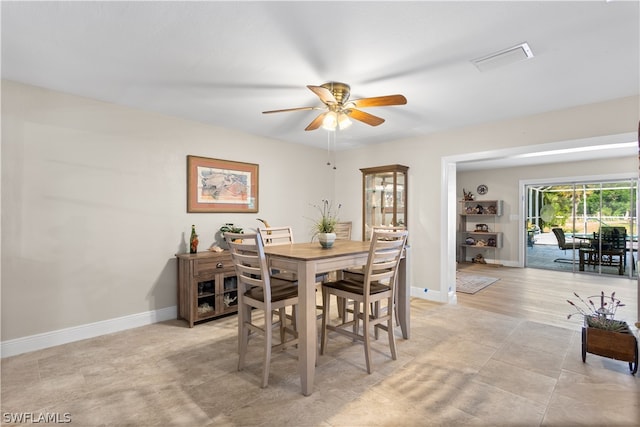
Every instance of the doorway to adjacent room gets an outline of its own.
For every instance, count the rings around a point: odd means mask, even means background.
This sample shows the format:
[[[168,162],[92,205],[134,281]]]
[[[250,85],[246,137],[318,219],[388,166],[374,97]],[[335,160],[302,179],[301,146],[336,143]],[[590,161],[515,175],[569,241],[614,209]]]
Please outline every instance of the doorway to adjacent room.
[[[525,186],[526,238],[525,267],[606,275],[637,277],[638,234],[637,211],[638,189],[636,179],[607,180],[547,183],[549,182],[530,183]]]

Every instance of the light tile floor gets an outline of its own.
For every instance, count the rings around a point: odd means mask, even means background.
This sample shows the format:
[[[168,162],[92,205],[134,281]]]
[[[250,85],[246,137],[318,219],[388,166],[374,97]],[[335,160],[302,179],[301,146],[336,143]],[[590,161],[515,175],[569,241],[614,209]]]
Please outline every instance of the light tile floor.
[[[269,388],[260,389],[261,342],[251,341],[247,369],[237,372],[236,316],[230,317],[188,328],[182,320],[161,323],[8,358],[2,359],[1,388],[3,426],[11,414],[70,414],[72,425],[87,426],[386,426],[478,425],[483,426],[636,426],[640,424],[640,380],[630,374],[627,363],[589,355],[585,364],[581,363],[579,332],[456,305],[443,305],[416,299],[412,301],[412,339],[398,339],[399,360],[391,361],[385,339],[374,342],[374,374],[366,374],[362,345],[337,336],[330,340],[326,354],[318,359],[314,394],[306,398],[301,394],[294,349],[273,355]]]

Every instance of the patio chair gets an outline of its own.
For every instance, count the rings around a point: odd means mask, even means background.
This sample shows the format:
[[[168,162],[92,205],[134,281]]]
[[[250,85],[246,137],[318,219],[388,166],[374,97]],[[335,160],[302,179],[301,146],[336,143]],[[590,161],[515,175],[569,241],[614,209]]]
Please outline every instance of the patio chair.
[[[594,248],[598,253],[598,261],[601,265],[617,267],[619,275],[623,275],[626,268],[627,238],[626,229],[623,227],[602,227],[600,235],[595,231],[593,244]]]
[[[565,253],[567,249],[574,249],[574,242],[567,242],[565,236],[564,231],[560,228],[553,228],[552,230],[557,240],[559,248],[565,251]]]

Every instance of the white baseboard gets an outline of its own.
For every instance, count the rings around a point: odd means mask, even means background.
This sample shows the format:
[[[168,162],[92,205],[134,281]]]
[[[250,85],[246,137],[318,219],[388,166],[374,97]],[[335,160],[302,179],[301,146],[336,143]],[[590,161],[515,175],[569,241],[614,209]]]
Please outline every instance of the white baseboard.
[[[422,299],[438,302],[448,302],[448,297],[445,293],[444,298],[442,292],[430,289],[424,288],[415,287],[411,287],[411,291],[410,296]]]
[[[5,341],[0,342],[0,357],[3,358],[46,348],[112,333],[177,318],[177,306],[172,306],[166,308],[140,313],[88,324],[63,329]]]

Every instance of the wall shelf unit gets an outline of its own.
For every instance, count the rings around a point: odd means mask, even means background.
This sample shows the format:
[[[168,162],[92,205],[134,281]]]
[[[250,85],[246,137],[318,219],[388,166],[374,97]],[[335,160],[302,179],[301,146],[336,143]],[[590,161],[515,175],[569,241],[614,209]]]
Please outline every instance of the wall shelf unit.
[[[503,210],[503,204],[502,200],[464,200],[460,202],[461,204],[458,238],[458,262],[470,262],[479,253],[485,253],[490,250],[492,253],[493,260],[497,259],[497,250],[503,247],[503,233],[496,230],[498,217],[502,216]]]

